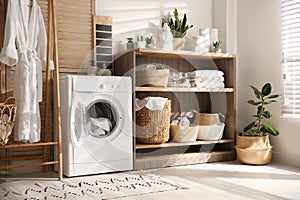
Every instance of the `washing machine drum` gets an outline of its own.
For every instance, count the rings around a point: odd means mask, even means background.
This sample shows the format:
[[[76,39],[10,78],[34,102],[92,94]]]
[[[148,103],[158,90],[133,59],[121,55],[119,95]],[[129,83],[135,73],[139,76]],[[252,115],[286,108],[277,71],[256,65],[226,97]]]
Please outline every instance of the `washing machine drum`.
[[[102,138],[107,137],[114,133],[118,123],[119,118],[118,113],[115,107],[110,102],[103,100],[99,100],[101,101],[96,101],[90,104],[86,107],[82,104],[78,104],[78,105],[75,111],[75,133],[78,140],[84,135],[86,136],[90,136],[98,138]]]

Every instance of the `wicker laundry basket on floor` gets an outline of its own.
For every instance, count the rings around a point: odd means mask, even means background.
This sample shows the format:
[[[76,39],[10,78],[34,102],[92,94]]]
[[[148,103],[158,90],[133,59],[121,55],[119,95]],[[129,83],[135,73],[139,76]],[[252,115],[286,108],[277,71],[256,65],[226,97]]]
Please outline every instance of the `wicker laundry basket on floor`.
[[[171,106],[171,100],[168,100],[165,104],[163,110],[149,110],[149,109],[145,107],[140,110],[136,112],[136,138],[137,142],[141,143],[158,144],[167,142],[169,139],[170,124]]]

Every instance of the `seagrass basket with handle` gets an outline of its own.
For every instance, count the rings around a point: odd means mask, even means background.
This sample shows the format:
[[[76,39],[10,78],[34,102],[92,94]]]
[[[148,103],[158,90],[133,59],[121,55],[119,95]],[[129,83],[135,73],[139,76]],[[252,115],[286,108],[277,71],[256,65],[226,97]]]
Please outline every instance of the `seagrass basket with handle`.
[[[8,97],[5,101],[4,103],[0,103],[0,145],[6,145],[9,140],[9,136],[11,135],[14,125],[16,114],[17,107],[16,100],[14,97]]]
[[[140,110],[136,112],[136,141],[140,143],[157,144],[164,143],[168,141],[169,140],[170,128],[171,103],[171,100],[167,100],[167,101],[164,106],[163,110],[149,110],[149,109],[145,107]]]

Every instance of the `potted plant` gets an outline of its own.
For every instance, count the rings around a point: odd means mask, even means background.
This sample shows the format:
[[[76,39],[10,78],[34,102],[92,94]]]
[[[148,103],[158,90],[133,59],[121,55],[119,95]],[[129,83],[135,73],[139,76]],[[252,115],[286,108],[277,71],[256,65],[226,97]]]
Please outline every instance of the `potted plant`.
[[[145,42],[146,40],[146,47],[149,48],[153,48],[153,38],[151,35],[150,37],[146,37]]]
[[[163,18],[162,21],[162,28],[165,22],[166,23],[167,23],[170,28],[171,32],[173,36],[173,45],[174,49],[178,50],[184,48],[184,37],[187,33],[188,30],[194,26],[192,25],[188,25],[187,22],[187,17],[185,12],[184,15],[182,19],[179,18],[179,13],[177,9],[175,8],[173,12],[174,16],[174,20],[170,17],[167,19]]]
[[[266,83],[260,91],[256,87],[252,86],[251,87],[255,95],[258,100],[248,100],[248,103],[256,107],[257,113],[252,117],[256,118],[249,124],[244,128],[243,132],[237,135],[237,143],[235,147],[237,154],[238,159],[243,163],[248,164],[253,164],[257,165],[268,164],[272,157],[272,147],[269,141],[269,134],[276,136],[280,133],[278,130],[272,126],[264,122],[272,117],[271,112],[266,109],[266,106],[278,101],[274,100],[279,97],[279,94],[271,94],[272,90],[272,87],[270,83]]]
[[[218,41],[214,41],[212,44],[212,52],[221,53],[221,42],[219,39]]]

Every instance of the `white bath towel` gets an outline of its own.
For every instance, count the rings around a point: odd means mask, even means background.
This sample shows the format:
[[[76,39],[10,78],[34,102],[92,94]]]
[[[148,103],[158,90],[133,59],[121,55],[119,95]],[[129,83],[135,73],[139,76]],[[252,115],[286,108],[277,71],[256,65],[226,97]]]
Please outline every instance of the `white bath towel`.
[[[102,129],[105,131],[109,132],[111,130],[112,126],[112,125],[111,121],[107,118],[99,117],[101,118],[90,118],[92,125]],[[95,130],[97,130],[96,128]]]
[[[106,134],[105,130],[102,129],[102,128],[98,128],[96,129],[91,133],[92,135],[97,137],[98,136],[102,136]]]
[[[168,99],[169,98],[157,97],[147,97],[143,99],[139,99],[137,98],[135,102],[135,110],[138,111],[145,107],[149,109],[150,110],[163,110],[164,106]]]
[[[218,70],[195,70],[197,71],[189,72],[188,73],[188,77],[191,78],[196,78],[194,77],[201,78],[217,77],[221,77],[225,74],[222,71]]]
[[[191,77],[190,82],[224,82],[224,77],[220,76],[211,76],[207,77],[198,77],[192,78]]]
[[[222,82],[194,82],[192,85],[192,87],[203,88],[208,88],[212,89],[217,88],[224,88],[225,86],[226,85]]]

